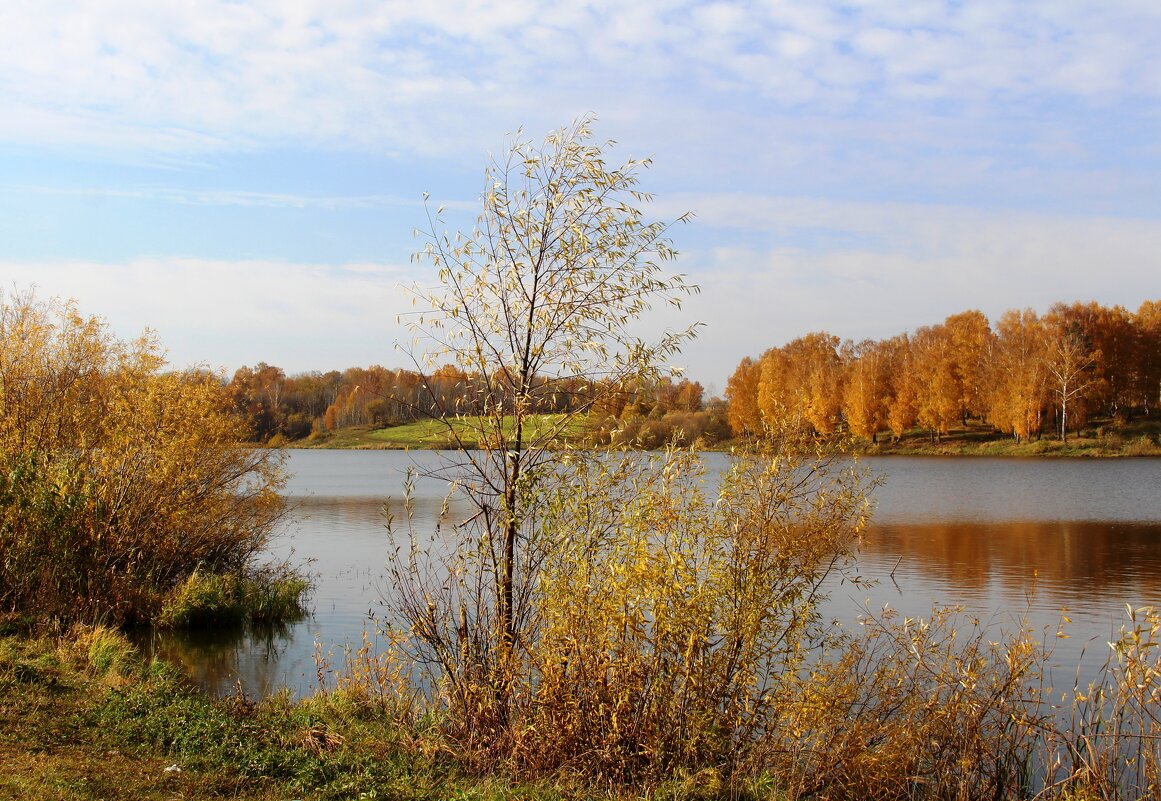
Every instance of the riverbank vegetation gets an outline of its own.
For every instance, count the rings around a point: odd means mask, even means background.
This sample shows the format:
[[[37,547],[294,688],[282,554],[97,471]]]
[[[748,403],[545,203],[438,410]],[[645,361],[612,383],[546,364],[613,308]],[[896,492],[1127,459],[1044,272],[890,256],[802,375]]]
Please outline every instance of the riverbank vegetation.
[[[69,801],[100,799],[377,799],[644,799],[648,801],[736,801],[987,799],[998,798],[1067,801],[1155,799],[1161,788],[1161,726],[1156,711],[1161,698],[1160,619],[1156,612],[1134,609],[1093,682],[1075,686],[1071,673],[1055,685],[1044,671],[1045,649],[1060,632],[985,629],[950,609],[923,619],[871,618],[781,688],[775,699],[779,724],[742,758],[715,764],[706,748],[728,733],[695,729],[712,739],[687,741],[681,763],[644,779],[610,771],[611,759],[637,767],[652,754],[645,746],[562,761],[550,757],[513,761],[482,751],[480,741],[465,736],[463,722],[421,703],[424,697],[395,670],[389,648],[353,649],[334,666],[319,662],[323,684],[314,695],[297,700],[283,694],[259,701],[238,693],[221,699],[208,698],[166,665],[144,662],[123,635],[105,628],[75,627],[56,635],[34,633],[6,618],[0,625],[0,799],[42,798]],[[571,726],[560,732],[523,730],[526,748],[541,737],[553,744],[578,734]]]
[[[1097,458],[1132,457],[1161,457],[1161,415],[1155,413],[1128,420],[1121,418],[1097,417],[1089,419],[1086,425],[1071,433],[1066,441],[1057,437],[1043,436],[1020,440],[997,431],[991,424],[973,419],[949,426],[947,433],[936,439],[928,429],[917,427],[906,430],[900,438],[884,436],[874,442],[856,439],[848,444],[856,453],[867,455],[1030,457],[1060,458],[1069,457]]]
[[[121,625],[152,622],[181,595],[184,607],[191,608],[190,582],[206,582],[213,578],[255,586],[263,580],[254,567],[282,513],[280,454],[240,445],[245,424],[230,411],[220,380],[200,371],[168,372],[158,344],[148,335],[128,344],[115,339],[101,319],[81,316],[73,303],[37,300],[29,293],[0,298],[0,609],[48,621],[101,621]],[[280,580],[268,583],[268,589],[295,590]],[[250,593],[251,600],[269,597],[269,593]]]
[[[457,436],[472,444],[476,441],[458,416],[472,413],[469,399],[478,399],[483,382],[453,365],[444,365],[427,376],[416,370],[373,367],[286,375],[282,368],[263,363],[237,370],[226,389],[237,412],[249,422],[247,441],[272,446],[343,448],[454,448]],[[726,418],[726,404],[719,398],[707,397],[700,382],[663,376],[637,377],[616,388],[605,382],[556,381],[551,392],[538,397],[528,419],[550,426],[567,415],[570,424],[559,433],[562,440],[658,450],[674,440],[719,447],[733,436]]]
[[[447,236],[434,212],[423,253],[441,275],[437,287],[416,287],[415,333],[433,347],[415,349],[415,373],[432,421],[457,451],[432,472],[454,483],[468,514],[420,529],[406,497],[400,519],[388,519],[386,613],[363,647],[340,656],[317,655],[318,691],[308,698],[207,698],[162,664],[143,664],[121,633],[90,624],[150,621],[173,625],[231,620],[265,593],[248,580],[280,510],[275,449],[245,449],[237,396],[212,375],[166,373],[151,341],[122,345],[69,306],[25,301],[5,306],[2,562],[0,601],[16,615],[0,620],[0,797],[439,798],[851,799],[1150,798],[1161,792],[1161,614],[1134,608],[1103,673],[1089,683],[1047,672],[1052,633],[994,626],[947,609],[918,620],[870,609],[856,630],[840,629],[819,611],[828,579],[860,582],[851,559],[869,515],[874,479],[838,449],[812,415],[763,418],[761,436],[739,444],[726,472],[711,477],[697,451],[676,449],[649,456],[591,445],[642,444],[647,423],[709,413],[697,386],[666,374],[664,364],[697,325],[645,342],[633,331],[651,302],[676,304],[696,289],[661,268],[675,256],[664,223],[645,219],[637,179],[649,162],[631,160],[611,168],[584,118],[535,145],[517,134],[506,156],[488,167],[478,225],[467,235]],[[302,595],[292,587],[262,600],[277,617]],[[570,447],[573,430],[583,423],[584,447]],[[345,398],[361,404],[360,383]]]
[[[474,425],[481,450],[460,449],[435,472],[461,487],[470,512],[433,533],[413,526],[409,505],[403,520],[392,520],[384,650],[369,653],[347,675],[370,696],[437,726],[462,765],[479,774],[554,780],[565,775],[614,793],[811,798],[1013,797],[1057,786],[1057,745],[1045,716],[1043,658],[1035,634],[1020,629],[992,639],[987,628],[938,613],[923,621],[871,615],[859,633],[847,633],[825,621],[818,609],[827,578],[844,571],[870,511],[872,478],[805,427],[771,419],[754,445],[737,449],[728,468],[711,482],[697,452],[674,450],[655,456],[562,447],[551,430],[532,437],[524,423],[560,381],[613,390],[661,374],[661,361],[696,330],[692,327],[648,344],[630,332],[650,301],[677,301],[692,289],[660,269],[674,255],[663,223],[647,223],[637,206],[650,196],[634,188],[645,161],[610,168],[584,120],[549,135],[539,147],[520,139],[487,170],[481,214],[470,234],[448,235],[433,217],[424,254],[440,272],[440,286],[416,289],[415,333],[466,374],[488,379],[441,416]],[[1101,786],[1148,792],[1157,787],[1158,753],[1147,737],[1128,756],[1101,748],[1114,763],[1094,765]],[[1122,652],[1149,663],[1156,626],[1150,617]],[[1128,729],[1156,731],[1143,704]],[[1136,667],[1124,687],[1150,687],[1147,680]],[[1043,755],[1042,785],[1034,789],[1029,777]]]
[[[864,455],[1035,457],[1108,457],[1161,456],[1161,414],[1129,420],[1095,417],[1065,442],[1050,437],[1018,441],[983,422],[971,419],[965,425],[953,425],[937,442],[925,428],[916,427],[906,430],[900,438],[881,437],[875,442],[857,440],[831,443]],[[434,419],[384,428],[357,426],[341,429],[327,435],[287,444],[296,448],[380,449],[436,449],[454,447],[443,423]],[[689,424],[685,415],[671,413],[657,417],[631,418],[617,433],[617,441],[622,446],[648,450],[660,449],[672,442],[690,443],[704,450],[728,450],[744,444],[744,440],[696,435],[704,416]],[[559,443],[562,447],[601,441],[602,431],[611,432],[611,419],[605,418],[597,423],[577,422],[571,432],[565,433]],[[647,436],[634,439],[628,436],[640,426],[649,426]],[[595,426],[598,436],[589,435]]]

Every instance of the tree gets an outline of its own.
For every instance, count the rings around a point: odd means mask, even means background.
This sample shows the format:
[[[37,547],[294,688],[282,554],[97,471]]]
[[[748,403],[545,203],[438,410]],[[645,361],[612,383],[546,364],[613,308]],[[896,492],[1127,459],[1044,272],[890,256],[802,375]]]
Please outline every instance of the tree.
[[[839,338],[824,332],[813,332],[788,344],[787,349],[793,362],[800,367],[804,392],[799,398],[803,405],[803,416],[818,434],[828,436],[834,433],[838,422],[841,407],[842,387],[842,368],[837,349],[840,343]]]
[[[1055,303],[1045,317],[1055,320],[1059,326],[1075,331],[1090,346],[1095,357],[1089,384],[1084,396],[1095,406],[1103,406],[1109,415],[1128,414],[1132,405],[1133,369],[1137,338],[1132,316],[1121,306],[1106,307],[1091,301],[1087,303],[1075,302],[1071,304]]]
[[[804,427],[800,397],[804,390],[797,368],[787,353],[787,347],[771,348],[763,353],[759,361],[759,375],[757,399],[763,430],[768,431],[798,430]]]
[[[726,397],[728,404],[727,415],[731,430],[737,436],[758,434],[762,429],[762,418],[759,403],[759,386],[761,375],[761,364],[745,356],[727,382]]]
[[[852,434],[877,442],[877,435],[887,422],[887,406],[890,377],[887,348],[883,342],[865,340],[857,344],[848,341],[844,344],[843,353],[846,374],[843,383],[843,413]]]
[[[913,362],[910,339],[907,334],[901,334],[885,342],[886,358],[890,366],[889,370],[891,377],[891,391],[888,401],[888,425],[896,441],[902,438],[904,434],[916,421],[916,405],[918,392],[916,374],[912,366]]]
[[[998,427],[1012,434],[1018,442],[1040,433],[1045,399],[1045,342],[1043,322],[1032,309],[1021,311],[1010,310],[1004,313],[997,324],[989,359],[992,371],[989,419]]]
[[[960,393],[961,415],[962,421],[965,426],[969,415],[980,415],[983,410],[984,369],[983,358],[991,336],[990,325],[985,315],[977,310],[970,310],[945,318],[944,327],[950,339],[953,371]]]
[[[461,383],[458,396],[430,393],[460,456],[446,466],[475,511],[461,532],[459,557],[473,563],[457,583],[433,587],[419,579],[414,560],[402,556],[394,567],[404,587],[400,611],[424,644],[425,657],[435,662],[459,694],[471,692],[470,674],[482,671],[495,701],[496,720],[506,722],[515,650],[520,646],[540,545],[535,537],[538,491],[552,469],[551,450],[576,417],[636,381],[657,378],[661,364],[695,334],[695,325],[648,342],[636,335],[635,326],[654,301],[680,305],[682,297],[697,290],[678,276],[665,274],[660,265],[677,255],[667,235],[672,223],[647,220],[639,207],[651,198],[636,188],[640,174],[651,162],[631,159],[612,169],[605,163],[602,147],[592,144],[589,118],[551,133],[538,147],[517,133],[503,159],[488,164],[477,226],[467,234],[442,234],[442,208],[429,215],[422,258],[438,268],[439,285],[412,289],[419,311],[411,320],[413,332],[435,347],[421,354],[417,341],[410,350],[429,390],[436,386],[435,365],[446,361],[478,381]],[[531,416],[560,392],[581,386],[584,394],[568,413],[533,428]]]
[[[839,339],[825,332],[812,332],[779,348],[770,350],[762,355],[758,395],[758,402],[764,424],[779,430],[794,429],[805,426],[824,437],[835,432],[841,406],[841,389],[842,369],[837,350]]]
[[[1138,366],[1136,372],[1139,377],[1141,403],[1146,415],[1161,402],[1161,301],[1144,301],[1134,316],[1135,327],[1138,332]]]
[[[950,422],[960,416],[962,408],[961,400],[963,393],[955,375],[951,340],[946,328],[941,325],[919,328],[910,340],[911,366],[915,386],[919,388],[916,397],[916,413],[918,423],[928,428],[933,441],[938,441],[941,435],[949,433]]]
[[[1089,340],[1076,322],[1071,322],[1066,318],[1051,313],[1045,317],[1046,340],[1044,358],[1048,381],[1057,400],[1060,413],[1059,429],[1062,442],[1066,442],[1070,403],[1082,398],[1085,391],[1095,383],[1094,367],[1100,356],[1099,351],[1094,351]]]

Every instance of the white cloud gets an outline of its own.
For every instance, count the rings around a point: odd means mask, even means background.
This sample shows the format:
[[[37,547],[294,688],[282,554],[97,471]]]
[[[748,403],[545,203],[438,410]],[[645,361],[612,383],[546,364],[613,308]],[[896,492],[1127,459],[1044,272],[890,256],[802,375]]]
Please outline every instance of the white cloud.
[[[66,186],[0,185],[0,191],[23,195],[32,194],[91,198],[96,199],[115,198],[199,206],[238,207],[345,209],[359,209],[404,206],[422,207],[422,200],[418,198],[407,198],[391,195],[358,195],[342,196],[310,195],[237,190],[199,190],[160,186],[135,188],[131,187],[99,187],[93,188]]]
[[[712,242],[729,242],[732,232],[747,238],[747,245],[687,245],[676,267],[703,289],[678,312],[661,310],[647,319],[643,332],[701,320],[709,324],[679,359],[693,377],[720,390],[740,359],[821,328],[848,339],[879,338],[938,322],[951,313],[977,307],[994,321],[1005,309],[1029,306],[1042,311],[1055,301],[1090,300],[1136,309],[1144,299],[1159,299],[1156,276],[1161,273],[1161,223],[1155,220],[1051,216],[1043,214],[977,211],[969,208],[839,202],[821,199],[721,195],[703,198],[700,224],[679,233],[710,229]],[[263,360],[294,371],[376,363],[403,367],[405,358],[391,349],[394,340],[409,341],[410,335],[396,324],[396,315],[412,308],[399,284],[408,282],[415,268],[371,263],[301,264],[277,261],[223,261],[151,257],[116,265],[85,262],[0,263],[5,286],[39,285],[40,294],[77,297],[86,311],[106,317],[123,338],[154,327],[177,365],[205,362],[230,368]],[[793,243],[818,231],[827,233],[804,246]]]
[[[273,261],[235,261],[150,257],[119,264],[84,262],[0,263],[0,272],[7,289],[35,287],[38,297],[76,298],[83,312],[104,317],[120,338],[132,338],[148,327],[156,331],[176,367],[200,364],[230,369],[262,360],[295,371],[398,362],[392,343],[407,336],[396,322],[396,315],[408,305],[400,284],[409,280],[403,267],[378,264],[301,264]]]
[[[1161,80],[1154,53],[1161,36],[1161,3],[1082,0],[981,0],[965,3],[883,0],[723,2],[512,0],[419,3],[408,0],[207,0],[195,4],[136,0],[78,0],[67,5],[16,1],[0,6],[0,144],[41,155],[112,151],[121,159],[196,161],[205,154],[358,149],[409,159],[419,154],[475,169],[504,132],[523,122],[533,137],[588,110],[600,113],[598,134],[626,142],[610,160],[646,153],[658,156],[657,175],[670,193],[655,210],[667,217],[694,208],[708,234],[681,263],[704,278],[705,292],[687,308],[714,325],[688,353],[692,373],[715,382],[742,356],[819,327],[852,337],[887,335],[975,305],[988,313],[1076,297],[1132,304],[1156,289],[1158,229],[1156,122]],[[128,335],[148,324],[158,328],[179,362],[211,359],[234,365],[263,359],[292,368],[394,360],[388,345],[399,298],[394,270],[374,265],[195,260],[156,256],[116,266],[85,261],[0,262],[0,279],[77,297]],[[315,179],[287,164],[288,180],[245,177],[225,189],[183,188],[179,170],[164,175],[159,186],[113,185],[104,194],[163,203],[224,207],[241,227],[249,208],[363,209],[406,203],[389,193],[309,194]],[[85,174],[14,178],[4,190],[85,194]],[[974,209],[1005,206],[1081,209],[1071,216]],[[936,198],[962,205],[844,201],[837,198]],[[1131,209],[1145,219],[1098,218],[1091,209]],[[475,195],[479,173],[473,173],[457,194]]]
[[[684,355],[693,375],[720,388],[743,355],[755,355],[811,331],[826,330],[847,339],[881,338],[939,322],[948,315],[974,308],[982,311],[994,322],[1006,309],[1032,307],[1042,312],[1056,301],[1091,300],[1136,310],[1144,299],[1161,299],[1156,276],[1161,275],[1161,220],[1056,216],[1006,211],[984,212],[972,208],[842,202],[822,199],[721,195],[701,198],[700,224],[721,229],[709,239],[728,242],[731,231],[759,241],[746,246],[686,247],[678,264],[703,291],[686,305],[685,317],[710,323]],[[806,236],[810,245],[792,244]]]
[[[668,103],[692,108],[723,93],[779,106],[806,103],[832,111],[877,98],[923,103],[932,100],[1059,96],[1100,103],[1161,93],[1154,55],[1161,28],[1161,6],[999,1],[961,5],[901,3],[825,4],[804,0],[760,6],[740,3],[472,2],[213,2],[189,4],[91,0],[74,4],[10,3],[0,12],[0,94],[5,140],[39,145],[46,142],[166,152],[249,148],[261,143],[295,141],[444,153],[513,125],[514,108],[559,121],[576,113],[576,89],[600,111],[616,114],[663,90]]]

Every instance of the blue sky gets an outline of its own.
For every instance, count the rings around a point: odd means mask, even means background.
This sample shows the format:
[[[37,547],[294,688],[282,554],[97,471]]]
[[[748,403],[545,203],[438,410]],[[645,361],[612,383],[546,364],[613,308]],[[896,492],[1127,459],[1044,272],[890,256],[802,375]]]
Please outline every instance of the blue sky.
[[[432,280],[430,269],[411,263],[423,192],[463,210],[476,203],[486,161],[519,125],[536,138],[591,111],[598,138],[618,140],[611,157],[652,156],[641,186],[657,195],[651,212],[664,219],[692,209],[695,221],[675,231],[679,269],[703,289],[676,317],[661,313],[644,322],[653,328],[701,319],[707,327],[680,359],[691,375],[719,392],[738,361],[814,329],[852,338],[886,337],[973,307],[994,319],[1004,310],[1080,299],[1128,306],[1161,296],[1161,5],[1151,0],[976,0],[969,2],[778,0],[767,2],[486,2],[77,0],[66,4],[14,0],[0,6],[0,286],[75,298],[126,338],[154,328],[177,366],[204,364],[228,370],[263,360],[293,372],[368,364],[405,365],[392,343],[407,336],[394,321],[407,304],[400,285]]]

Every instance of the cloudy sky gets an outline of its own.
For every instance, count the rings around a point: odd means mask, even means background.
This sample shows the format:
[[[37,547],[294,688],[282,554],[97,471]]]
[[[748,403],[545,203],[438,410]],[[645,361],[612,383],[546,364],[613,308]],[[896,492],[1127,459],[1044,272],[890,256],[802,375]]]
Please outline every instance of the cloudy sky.
[[[618,141],[612,157],[651,156],[655,163],[641,184],[657,196],[651,212],[664,219],[692,209],[696,221],[675,231],[679,270],[703,288],[678,318],[650,320],[656,326],[698,319],[708,325],[682,357],[692,376],[719,391],[739,359],[820,328],[848,338],[885,337],[976,307],[994,320],[1005,309],[1087,299],[1134,308],[1161,295],[1161,5],[1153,0],[770,0],[766,2],[549,1],[221,0],[7,0],[0,8],[0,287],[71,297],[126,337],[155,328],[175,365],[206,364],[227,370],[264,360],[291,372],[405,362],[393,349],[405,283],[431,280],[430,268],[412,263],[413,228],[423,223],[422,193],[464,210],[478,200],[485,162],[519,125],[537,138],[585,113],[595,113],[597,138]]]

